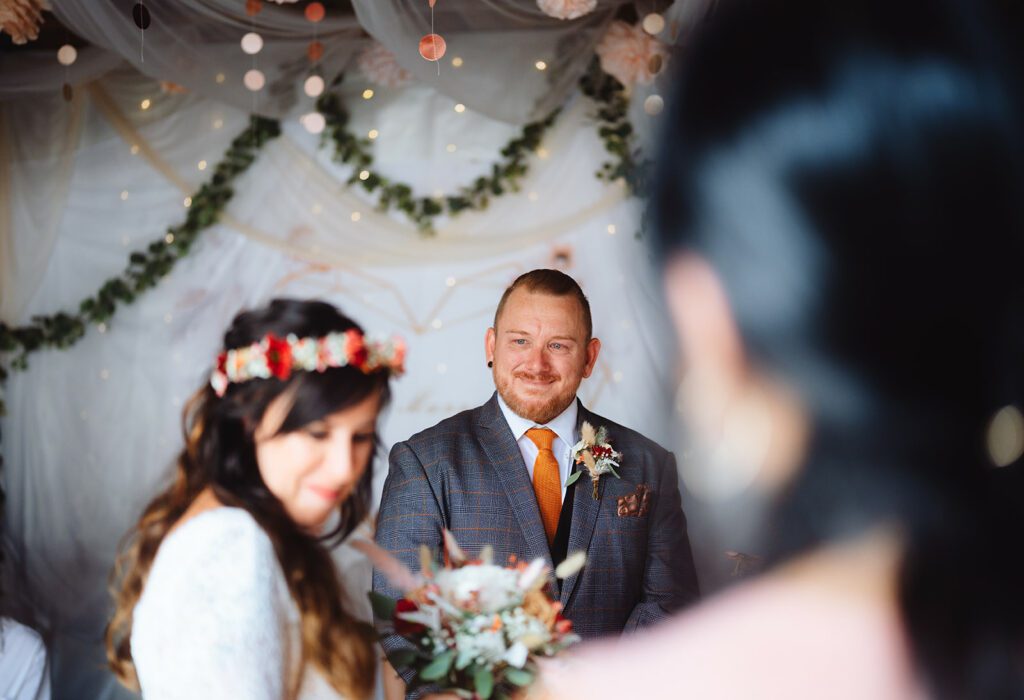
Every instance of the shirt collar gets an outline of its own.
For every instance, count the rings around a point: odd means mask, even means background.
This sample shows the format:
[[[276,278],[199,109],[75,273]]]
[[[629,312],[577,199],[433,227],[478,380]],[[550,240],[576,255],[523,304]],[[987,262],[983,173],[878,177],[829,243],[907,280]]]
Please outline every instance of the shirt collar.
[[[499,394],[498,399],[499,406],[517,442],[524,436],[527,430],[534,427],[542,427],[551,429],[571,449],[576,441],[575,435],[577,426],[578,414],[578,403],[575,398],[564,411],[545,425],[539,425],[515,413],[505,402]]]

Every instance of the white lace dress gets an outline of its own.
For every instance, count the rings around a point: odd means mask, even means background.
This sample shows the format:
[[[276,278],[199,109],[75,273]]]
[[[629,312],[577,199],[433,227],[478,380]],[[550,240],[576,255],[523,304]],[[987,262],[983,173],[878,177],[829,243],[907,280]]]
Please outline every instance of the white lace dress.
[[[223,507],[200,513],[171,533],[161,544],[134,614],[130,643],[144,700],[193,700],[231,698],[250,700],[282,700],[298,674],[305,672],[299,695],[300,700],[338,700],[339,696],[316,671],[298,669],[300,654],[299,615],[268,536],[243,509]]]

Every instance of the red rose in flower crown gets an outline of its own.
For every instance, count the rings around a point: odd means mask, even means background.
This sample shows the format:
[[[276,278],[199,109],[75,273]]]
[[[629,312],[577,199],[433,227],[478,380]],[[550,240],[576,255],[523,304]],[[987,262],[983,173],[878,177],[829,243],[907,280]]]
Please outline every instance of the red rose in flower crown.
[[[268,368],[272,375],[282,380],[286,380],[290,375],[292,354],[291,347],[287,340],[270,334],[266,338],[268,346],[266,354],[267,364]]]
[[[353,328],[345,332],[346,338],[346,354],[349,359],[349,364],[359,367],[364,366],[367,360],[367,351],[363,334]]]

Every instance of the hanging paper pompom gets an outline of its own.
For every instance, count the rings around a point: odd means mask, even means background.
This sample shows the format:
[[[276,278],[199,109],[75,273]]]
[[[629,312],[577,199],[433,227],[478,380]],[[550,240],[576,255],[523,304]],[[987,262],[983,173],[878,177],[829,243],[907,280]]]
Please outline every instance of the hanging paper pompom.
[[[573,20],[591,13],[596,8],[597,0],[537,0],[538,7],[546,14],[552,17],[563,20]]]
[[[634,26],[620,20],[613,21],[603,37],[594,49],[600,60],[601,68],[628,88],[636,83],[649,84],[668,58],[668,49],[664,44],[643,30],[639,24]]]
[[[324,51],[323,44],[319,41],[312,41],[307,48],[307,56],[311,62],[317,62],[322,58]]]
[[[262,9],[262,0],[246,0],[246,14],[251,17],[256,16]]]
[[[446,54],[446,42],[439,34],[427,34],[420,40],[419,47],[419,52],[424,59],[430,61],[438,61]]]
[[[135,24],[141,29],[145,30],[151,25],[151,16],[150,12],[143,3],[139,2],[134,5],[132,14]]]
[[[45,0],[0,0],[0,32],[5,32],[10,35],[14,44],[23,44],[38,38],[38,31],[42,21],[42,11],[51,9]]]
[[[319,2],[311,2],[305,9],[304,13],[307,20],[313,23],[317,23],[323,20],[325,16],[325,9],[323,4]]]
[[[411,74],[399,65],[394,54],[378,42],[374,42],[361,52],[357,59],[357,66],[367,79],[379,86],[391,88],[401,87],[411,80]]]

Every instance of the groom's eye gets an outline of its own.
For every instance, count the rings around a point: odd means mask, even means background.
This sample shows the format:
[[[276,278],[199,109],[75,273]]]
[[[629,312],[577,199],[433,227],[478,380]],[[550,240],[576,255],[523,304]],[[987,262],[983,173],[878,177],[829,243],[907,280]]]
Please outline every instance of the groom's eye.
[[[527,344],[527,340],[522,338],[518,338],[513,340],[513,343],[520,346],[524,346]]]

